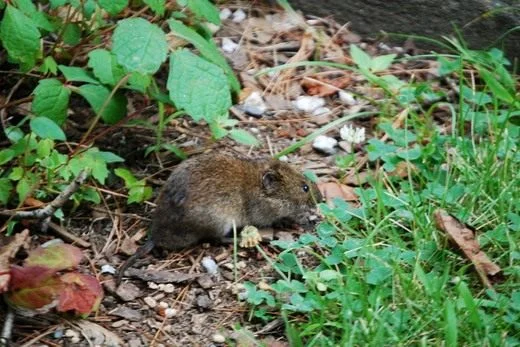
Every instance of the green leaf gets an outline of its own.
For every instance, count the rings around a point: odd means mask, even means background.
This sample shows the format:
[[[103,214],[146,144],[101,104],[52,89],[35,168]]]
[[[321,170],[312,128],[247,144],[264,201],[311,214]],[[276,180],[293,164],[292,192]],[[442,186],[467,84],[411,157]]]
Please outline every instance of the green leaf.
[[[385,266],[376,266],[367,274],[366,281],[369,284],[376,285],[380,284],[385,281],[390,277],[392,276],[392,269],[389,268]]]
[[[187,7],[198,17],[200,17],[216,25],[221,25],[219,12],[217,9],[214,4],[213,4],[208,0],[188,0]]]
[[[187,159],[187,155],[185,154],[183,150],[176,146],[172,144],[168,143],[165,143],[161,145],[161,147],[176,155],[178,158],[183,159],[181,160]]]
[[[47,139],[65,141],[66,139],[65,133],[63,131],[54,121],[44,116],[40,116],[31,119],[30,124],[31,131],[43,139]]]
[[[63,243],[49,245],[48,247],[39,247],[30,251],[24,262],[24,266],[40,266],[59,271],[67,269],[76,268],[80,263],[83,257],[82,251],[78,247]]]
[[[452,301],[448,298],[445,303],[444,312],[445,319],[444,323],[445,338],[446,346],[450,347],[453,346],[457,346],[458,333],[457,322],[457,318],[456,314],[455,307]]]
[[[82,34],[81,28],[78,24],[74,23],[67,23],[64,25],[66,25],[63,31],[62,38],[64,43],[68,45],[74,46],[80,43],[81,42]]]
[[[356,65],[361,69],[364,70],[368,70],[371,68],[372,62],[372,58],[366,53],[357,46],[351,43],[350,48],[350,53],[351,57]]]
[[[108,51],[104,49],[98,49],[91,51],[88,55],[89,59],[88,66],[92,68],[93,72],[97,79],[103,83],[113,86],[124,76],[124,72],[123,67],[119,66],[114,56]]]
[[[54,9],[60,6],[62,6],[66,4],[68,0],[50,0],[51,8],[52,9]]]
[[[109,89],[101,85],[86,84],[79,87],[79,92],[89,103],[98,115],[106,100],[109,96],[111,92]],[[110,124],[114,124],[126,115],[127,100],[123,94],[116,92],[103,111],[101,117],[104,121]]]
[[[132,172],[124,168],[118,168],[114,170],[114,173],[119,177],[123,179],[126,187],[129,187],[133,185],[138,181],[132,173]]]
[[[173,33],[177,36],[191,43],[199,50],[201,55],[205,58],[223,69],[227,77],[232,90],[237,94],[241,89],[240,84],[226,60],[220,53],[219,49],[213,41],[208,41],[205,39],[195,31],[178,20],[170,19],[168,23]]]
[[[145,185],[144,181],[139,181],[143,183],[140,185],[133,186],[133,187],[129,189],[129,196],[127,202],[128,204],[135,203],[140,203],[147,200],[151,198],[153,194],[153,191],[151,187],[145,186]]]
[[[42,64],[38,70],[44,74],[51,73],[52,75],[56,75],[57,73],[57,64],[53,57],[49,56],[44,59]]]
[[[258,139],[251,134],[245,130],[241,129],[231,129],[229,133],[229,136],[234,140],[245,145],[251,146],[255,146],[259,145],[259,143]]]
[[[100,159],[106,163],[113,163],[124,162],[125,160],[119,156],[111,152],[105,151],[100,151],[93,154],[96,159]]]
[[[20,11],[12,6],[8,5],[0,25],[0,39],[10,58],[14,61],[21,64],[24,70],[28,70],[36,65],[36,60],[41,56],[40,33],[35,23]]]
[[[89,148],[88,150],[77,155],[70,160],[68,164],[68,167],[74,175],[78,175],[80,171],[87,168],[91,170],[92,175],[99,183],[104,184],[105,180],[108,176],[109,172],[107,166],[107,164],[99,154],[99,150],[96,148]]]
[[[169,91],[170,97],[177,107],[185,110],[197,122],[203,119],[210,122],[221,116],[226,115],[231,105],[231,96],[228,84],[224,73],[221,68],[197,56],[185,49],[180,49],[171,54],[170,59],[170,69],[167,83],[167,87]]]
[[[7,149],[0,150],[0,165],[4,165],[6,163],[10,161],[16,156],[16,152],[13,150],[9,148]]]
[[[393,62],[396,56],[396,54],[388,54],[390,55],[385,55],[379,56],[372,58],[370,65],[370,70],[373,72],[377,72],[387,70]]]
[[[71,67],[63,65],[58,65],[59,70],[62,72],[65,77],[67,81],[73,81],[90,83],[99,84],[99,81],[98,81],[92,77],[89,73],[82,68],[76,67]]]
[[[142,93],[146,93],[147,88],[149,87],[152,81],[152,79],[150,75],[138,73],[139,72],[133,72],[130,76],[128,80],[128,88],[136,90],[141,92]]]
[[[123,10],[128,6],[128,0],[97,0],[98,3],[100,7],[104,9],[111,15],[115,15],[122,11]]]
[[[0,202],[2,205],[6,205],[9,200],[10,195],[11,191],[13,188],[13,186],[11,182],[8,178],[0,178]]]
[[[21,202],[25,201],[25,200],[28,195],[37,184],[37,177],[33,174],[29,172],[25,172],[25,174],[18,182],[16,186],[16,191],[18,194],[19,202]]]
[[[164,14],[165,10],[165,0],[144,0],[144,3],[150,7],[157,15],[161,16]]]
[[[118,62],[130,72],[139,72],[145,74],[154,74],[166,59],[168,51],[168,46],[164,32],[158,26],[147,21],[141,18],[132,18],[119,21],[115,30],[113,37],[113,45],[112,50],[116,57]]]
[[[67,111],[69,103],[70,94],[70,90],[64,87],[60,81],[56,79],[43,79],[45,80],[40,80],[38,85],[33,92],[34,96],[34,99],[32,103],[32,111],[37,115],[46,117],[52,119],[59,125],[63,124],[67,116]]]
[[[498,98],[502,100],[507,103],[512,104],[515,100],[514,95],[507,90],[495,77],[492,73],[484,69],[479,69],[480,74],[493,94]]]
[[[40,141],[36,150],[38,158],[43,159],[47,158],[50,154],[55,145],[54,141],[51,139],[44,139]]]

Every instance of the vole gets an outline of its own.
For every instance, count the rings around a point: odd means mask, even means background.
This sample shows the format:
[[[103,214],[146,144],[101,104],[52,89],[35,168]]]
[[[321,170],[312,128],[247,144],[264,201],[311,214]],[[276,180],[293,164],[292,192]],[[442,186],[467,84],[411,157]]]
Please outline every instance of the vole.
[[[306,180],[304,176],[286,163],[273,159],[252,160],[221,153],[209,153],[186,159],[175,168],[163,187],[157,201],[157,206],[153,216],[148,241],[142,246],[120,267],[116,283],[119,283],[125,271],[129,267],[139,258],[147,254],[156,246],[168,250],[179,250],[205,240],[224,240],[233,231],[233,222],[238,229],[245,226],[265,227],[286,218],[296,218],[316,205],[322,198],[316,185]]]

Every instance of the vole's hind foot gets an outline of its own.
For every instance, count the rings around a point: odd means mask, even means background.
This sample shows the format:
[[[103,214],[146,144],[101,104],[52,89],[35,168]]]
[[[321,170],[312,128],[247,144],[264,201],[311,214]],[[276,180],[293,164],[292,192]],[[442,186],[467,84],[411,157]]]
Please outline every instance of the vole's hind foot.
[[[256,246],[262,241],[262,237],[257,228],[253,226],[249,225],[244,227],[241,233],[241,239],[239,245],[243,248],[252,248]]]

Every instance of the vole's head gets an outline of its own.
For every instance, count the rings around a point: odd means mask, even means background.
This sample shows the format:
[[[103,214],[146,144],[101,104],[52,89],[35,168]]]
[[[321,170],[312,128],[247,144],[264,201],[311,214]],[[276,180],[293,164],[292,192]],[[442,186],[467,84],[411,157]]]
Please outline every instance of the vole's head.
[[[300,173],[287,164],[276,160],[271,160],[267,166],[263,171],[262,178],[262,190],[269,199],[284,216],[288,217],[310,209],[316,206],[316,203],[322,202],[322,196],[316,185],[308,180]]]

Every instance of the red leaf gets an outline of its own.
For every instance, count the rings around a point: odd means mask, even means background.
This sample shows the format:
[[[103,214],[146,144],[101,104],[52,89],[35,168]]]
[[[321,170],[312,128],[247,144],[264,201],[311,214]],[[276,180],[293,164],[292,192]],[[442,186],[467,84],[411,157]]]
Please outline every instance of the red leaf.
[[[28,257],[23,264],[26,266],[40,266],[52,269],[58,271],[77,267],[81,261],[83,255],[80,249],[71,245],[63,243],[59,243],[45,247],[39,247],[30,252]]]
[[[11,275],[10,290],[6,295],[8,301],[15,306],[31,309],[38,309],[53,303],[62,289],[63,285],[53,269],[35,266],[29,267],[11,266]]]
[[[77,314],[88,314],[98,308],[103,296],[102,288],[100,284],[94,276],[72,272],[61,275],[61,279],[64,284],[64,288],[60,295],[57,310],[61,312],[71,311],[72,310]]]

